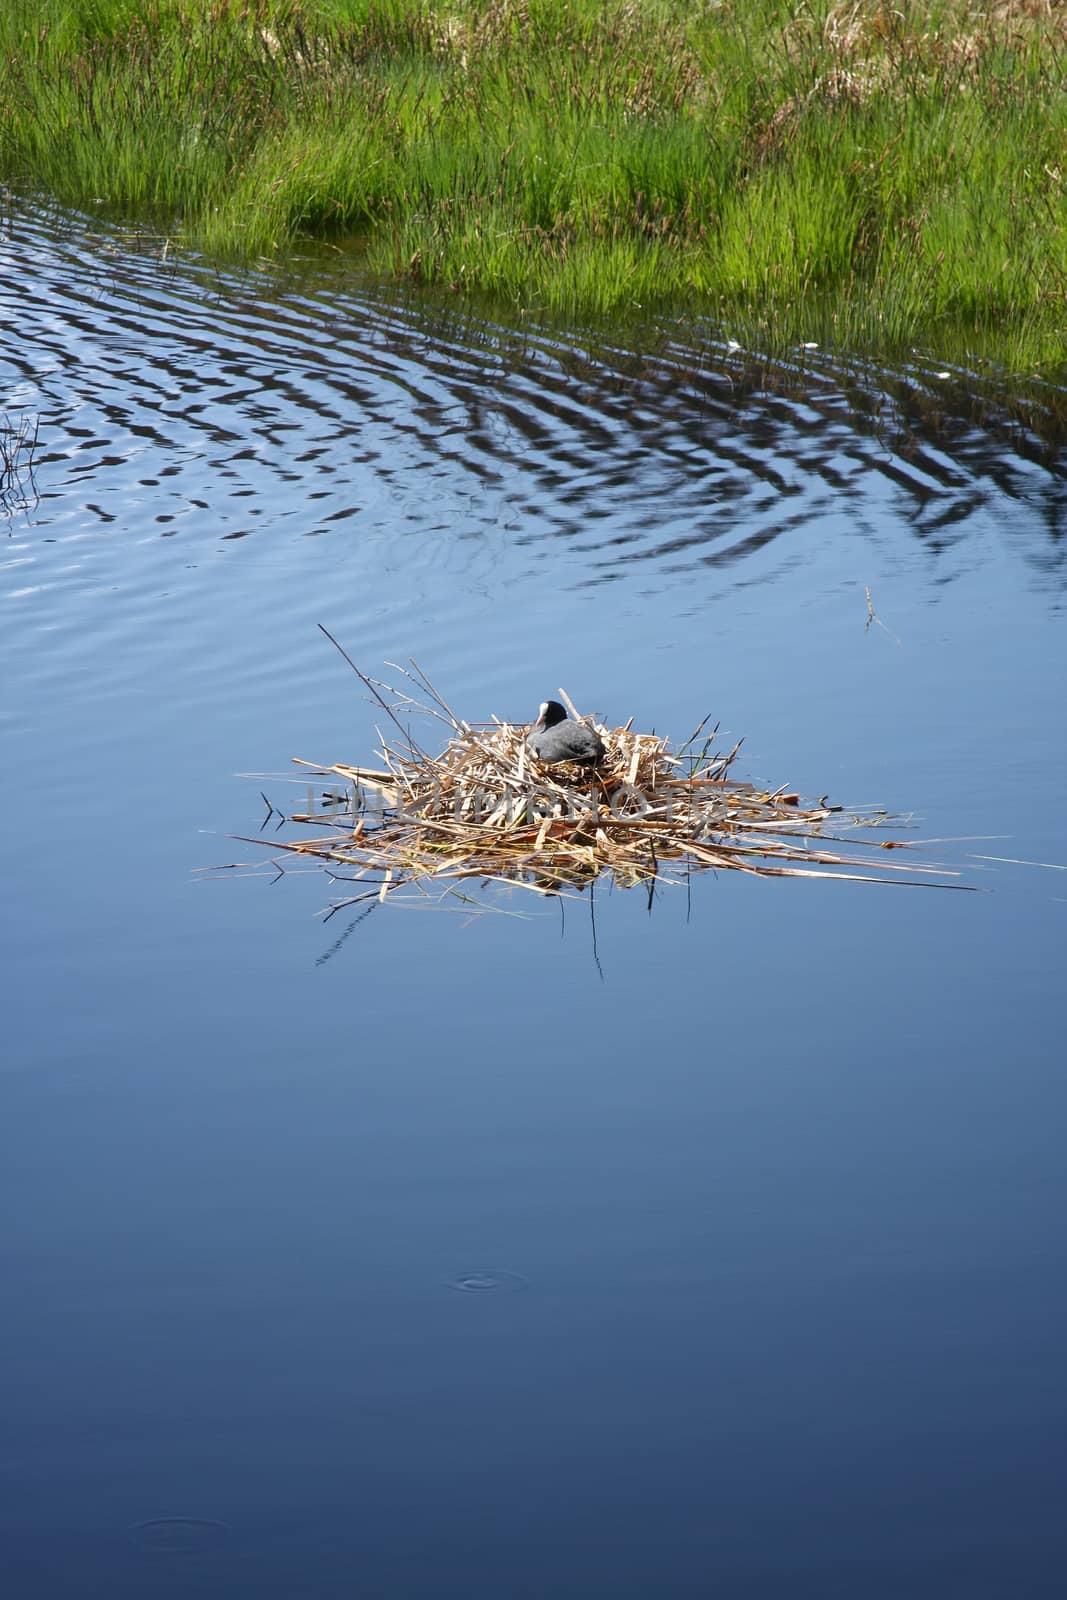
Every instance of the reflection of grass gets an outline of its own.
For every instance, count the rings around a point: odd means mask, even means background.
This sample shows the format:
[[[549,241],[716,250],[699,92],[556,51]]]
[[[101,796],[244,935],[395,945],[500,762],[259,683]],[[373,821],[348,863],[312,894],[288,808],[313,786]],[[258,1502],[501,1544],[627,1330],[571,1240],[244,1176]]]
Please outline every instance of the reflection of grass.
[[[27,508],[36,498],[33,468],[35,453],[39,438],[39,419],[22,414],[16,417],[0,414],[0,511],[7,513]]]
[[[498,299],[524,312],[584,316],[670,309],[708,310],[765,348],[802,339],[893,350],[920,340],[962,360],[985,354],[1017,370],[1063,362],[1067,276],[1067,25],[1061,8],[1024,0],[978,9],[965,0],[789,4],[762,0],[695,6],[691,0],[640,0],[628,5],[579,0],[381,0],[6,0],[0,11],[0,169],[79,203],[96,197],[123,211],[150,209],[202,247],[228,255],[267,253],[303,236],[361,236],[372,269]]]

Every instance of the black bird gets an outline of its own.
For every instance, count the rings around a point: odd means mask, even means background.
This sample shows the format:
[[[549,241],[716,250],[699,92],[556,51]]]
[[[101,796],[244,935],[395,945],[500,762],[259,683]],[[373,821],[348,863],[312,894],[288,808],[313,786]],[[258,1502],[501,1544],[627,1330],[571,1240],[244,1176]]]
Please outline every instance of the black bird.
[[[536,758],[547,764],[567,761],[589,766],[596,765],[605,756],[605,748],[598,734],[584,722],[567,719],[566,709],[559,703],[551,700],[541,704],[538,719],[533,725],[527,738],[527,747]]]

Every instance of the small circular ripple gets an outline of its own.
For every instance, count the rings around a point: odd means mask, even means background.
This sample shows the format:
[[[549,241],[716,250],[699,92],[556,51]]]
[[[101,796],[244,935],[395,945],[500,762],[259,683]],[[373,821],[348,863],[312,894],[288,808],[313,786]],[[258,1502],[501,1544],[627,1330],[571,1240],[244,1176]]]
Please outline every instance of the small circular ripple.
[[[463,1273],[449,1280],[449,1287],[459,1292],[474,1294],[503,1293],[513,1293],[525,1289],[529,1281],[514,1272],[495,1270],[480,1270]]]
[[[228,1538],[229,1530],[224,1523],[207,1519],[184,1517],[167,1517],[148,1520],[135,1525],[130,1531],[131,1540],[140,1548],[153,1553],[174,1554],[198,1553],[216,1549]]]

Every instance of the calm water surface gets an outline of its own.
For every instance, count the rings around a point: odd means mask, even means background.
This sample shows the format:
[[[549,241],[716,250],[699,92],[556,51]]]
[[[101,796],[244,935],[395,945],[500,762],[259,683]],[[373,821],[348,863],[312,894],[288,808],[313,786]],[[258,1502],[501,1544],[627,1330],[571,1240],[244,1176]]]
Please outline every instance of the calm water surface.
[[[90,1596],[469,1597],[1022,1600],[1065,1592],[1065,1236],[1063,984],[1067,846],[1064,704],[1067,473],[1035,439],[966,422],[955,381],[852,373],[815,351],[793,382],[721,347],[597,350],[387,300],[320,266],[288,281],[222,276],[85,221],[14,206],[0,235],[0,412],[40,418],[35,483],[1,520],[5,1060],[1,1073],[0,1527],[6,1592],[23,1600]],[[249,853],[227,837],[259,826],[261,786],[236,774],[371,756],[374,715],[315,625],[323,621],[369,671],[413,653],[466,716],[526,718],[561,683],[588,709],[681,736],[708,710],[744,745],[747,775],[906,814],[981,894],[718,877],[659,899],[601,894],[595,963],[588,905],[504,904],[528,918],[382,910],[360,925],[317,919],[330,888],[316,875],[201,882],[193,869]],[[884,626],[865,629],[867,585]]]

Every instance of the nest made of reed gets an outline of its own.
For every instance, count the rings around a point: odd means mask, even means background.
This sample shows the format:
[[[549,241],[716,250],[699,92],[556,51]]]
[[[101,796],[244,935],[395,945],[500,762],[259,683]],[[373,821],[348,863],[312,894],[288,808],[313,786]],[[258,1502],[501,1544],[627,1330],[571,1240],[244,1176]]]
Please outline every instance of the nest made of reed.
[[[404,888],[455,895],[468,903],[471,881],[516,885],[544,894],[579,889],[605,876],[620,887],[678,882],[693,871],[737,870],[761,876],[810,876],[914,882],[929,868],[872,854],[905,845],[905,840],[861,837],[861,830],[877,830],[889,820],[885,813],[850,814],[824,799],[808,803],[784,786],[770,790],[731,776],[742,741],[721,752],[707,717],[676,751],[664,737],[590,719],[607,752],[595,769],[538,763],[525,744],[529,726],[498,720],[474,724],[458,717],[413,660],[400,673],[402,687],[358,674],[392,724],[388,739],[379,730],[378,766],[296,762],[324,780],[342,780],[343,790],[325,795],[323,807],[287,816],[298,836],[271,840],[271,848],[317,860],[335,881],[361,885],[331,909],[372,897],[384,900]],[[435,753],[423,747],[427,732],[444,745]],[[938,881],[957,875],[938,867]],[[574,715],[579,715],[564,690],[559,691]],[[412,735],[415,723],[424,731],[424,741]]]

